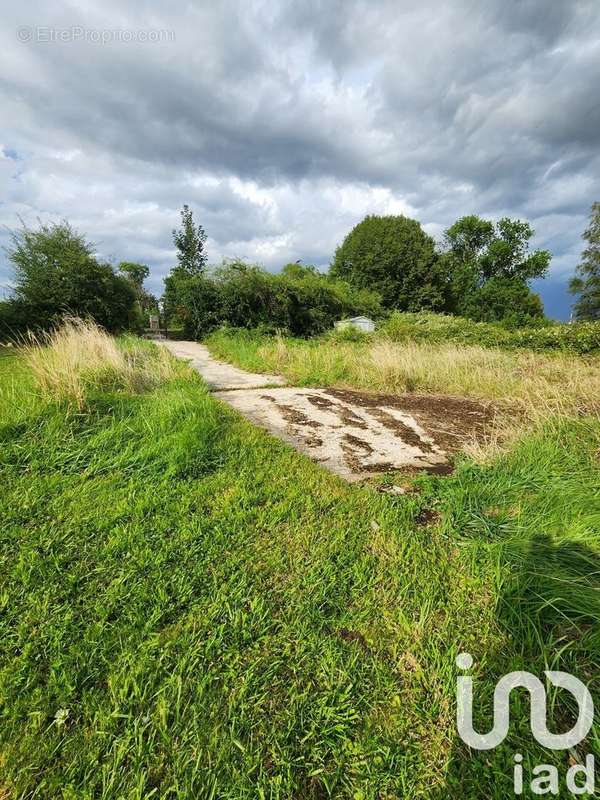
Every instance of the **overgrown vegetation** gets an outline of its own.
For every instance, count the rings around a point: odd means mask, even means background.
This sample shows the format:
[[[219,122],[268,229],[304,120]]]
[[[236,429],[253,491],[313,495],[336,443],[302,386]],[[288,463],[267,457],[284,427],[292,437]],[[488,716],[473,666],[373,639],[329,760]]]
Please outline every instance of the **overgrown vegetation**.
[[[584,320],[600,320],[600,201],[592,205],[589,224],[582,237],[586,242],[586,246],[582,254],[582,258],[575,275],[570,282],[569,288],[572,293],[578,296],[574,310],[577,318]]]
[[[65,321],[60,328],[50,333],[37,336],[30,335],[27,343],[21,351],[36,380],[42,395],[58,401],[71,400],[81,409],[89,391],[114,391],[137,392],[146,391],[175,376],[179,368],[177,362],[165,348],[158,349],[139,339],[121,339],[118,343],[94,322],[75,319]]]
[[[418,797],[503,800],[512,793],[513,753],[522,752],[531,763],[555,763],[564,774],[564,755],[540,750],[530,736],[528,701],[515,696],[510,733],[504,745],[488,753],[468,752],[456,737],[454,717],[454,656],[463,649],[475,656],[478,728],[490,726],[492,689],[498,677],[513,669],[563,669],[585,679],[598,702],[600,657],[595,623],[600,613],[597,567],[600,428],[593,417],[551,422],[492,463],[483,466],[463,458],[453,476],[413,478],[411,492],[394,498],[365,487],[349,486],[243,420],[209,396],[200,381],[186,370],[140,395],[136,383],[105,386],[101,355],[80,404],[65,398],[61,383],[39,384],[20,351],[0,349],[0,583],[0,792],[9,797],[221,797],[245,799]],[[272,343],[265,346],[296,350],[304,357],[358,344]],[[570,712],[561,693],[548,705],[555,726],[564,731]],[[597,727],[574,758],[599,749]],[[115,351],[101,347],[110,363]]]
[[[488,444],[487,451],[495,452],[496,440],[513,441],[517,435],[551,417],[569,418],[588,415],[598,418],[600,411],[600,358],[581,359],[561,354],[540,354],[449,342],[442,323],[440,335],[411,339],[409,331],[415,320],[409,320],[408,330],[397,331],[398,342],[388,335],[374,336],[359,335],[349,342],[344,332],[308,341],[284,337],[266,337],[253,332],[221,330],[208,337],[207,343],[214,355],[251,371],[283,374],[292,385],[345,387],[395,394],[408,392],[447,394],[499,401],[500,407],[495,434]],[[434,322],[439,318],[430,314]]]
[[[495,223],[473,215],[462,217],[445,230],[442,244],[437,244],[416,221],[403,216],[368,216],[349,233],[334,255],[329,273],[325,274],[310,265],[290,262],[277,274],[239,260],[224,260],[220,266],[208,266],[205,229],[194,221],[192,209],[183,205],[180,227],[172,232],[177,262],[165,280],[165,291],[160,303],[164,323],[189,338],[201,338],[222,325],[309,337],[325,333],[340,317],[364,314],[379,320],[391,311],[438,311],[458,316],[454,330],[469,331],[463,319],[502,324],[502,328],[487,329],[486,338],[495,338],[498,345],[591,352],[598,346],[594,328],[579,328],[566,333],[545,319],[540,298],[530,290],[529,281],[546,275],[551,253],[541,250],[529,251],[533,230],[527,222],[502,218]],[[144,264],[122,260],[116,268],[98,260],[86,239],[65,222],[14,231],[7,253],[16,273],[13,296],[0,304],[0,337],[5,340],[29,330],[51,330],[68,314],[91,319],[110,331],[141,331],[159,311],[159,301],[143,287],[150,269]],[[570,283],[572,291],[581,293],[576,312],[581,319],[594,319],[593,305],[596,234],[593,220],[584,235],[588,242],[579,276]],[[533,332],[517,332],[521,328],[533,328]],[[516,331],[511,336],[504,329]]]
[[[503,325],[477,322],[460,317],[447,315],[422,313],[418,314],[394,313],[379,327],[379,335],[396,342],[413,341],[437,343],[455,342],[454,343],[506,349],[525,349],[542,352],[552,352],[556,351],[584,355],[600,352],[600,324],[592,322],[567,324],[542,324],[537,327],[529,326],[522,328],[508,328]]]
[[[284,267],[281,273],[272,274],[258,266],[237,261],[227,262],[205,275],[183,276],[179,270],[168,279],[165,303],[171,320],[178,318],[182,322],[185,336],[199,338],[222,325],[247,328],[260,328],[264,331],[284,331],[296,336],[308,337],[326,331],[342,316],[364,313],[379,317],[382,313],[378,296],[370,291],[353,288],[343,281],[334,280],[310,267],[291,264]]]
[[[109,331],[118,331],[137,326],[135,289],[125,277],[116,273],[110,264],[98,260],[93,253],[93,246],[80,234],[73,230],[67,222],[47,225],[41,222],[36,230],[25,226],[11,233],[11,244],[6,252],[14,270],[14,293],[9,300],[0,302],[0,341],[23,333],[27,330],[47,330],[57,325],[66,314],[93,319]]]

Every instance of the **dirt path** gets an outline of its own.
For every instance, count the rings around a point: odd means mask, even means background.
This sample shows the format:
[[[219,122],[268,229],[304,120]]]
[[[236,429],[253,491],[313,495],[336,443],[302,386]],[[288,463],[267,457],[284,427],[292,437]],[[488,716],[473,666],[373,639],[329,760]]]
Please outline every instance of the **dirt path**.
[[[449,456],[474,437],[482,435],[492,418],[491,408],[477,402],[448,397],[375,395],[341,390],[285,387],[285,380],[279,376],[249,373],[214,359],[205,346],[194,342],[163,342],[176,356],[189,360],[215,392],[216,397],[229,404],[250,420],[349,481],[356,481],[375,474],[399,470],[445,472],[450,470]]]

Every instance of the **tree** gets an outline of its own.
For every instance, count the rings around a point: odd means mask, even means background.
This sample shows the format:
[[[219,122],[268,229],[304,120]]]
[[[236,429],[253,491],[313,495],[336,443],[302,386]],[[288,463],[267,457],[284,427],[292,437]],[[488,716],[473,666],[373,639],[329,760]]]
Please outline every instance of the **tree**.
[[[476,262],[494,239],[494,226],[491,221],[485,220],[476,215],[469,215],[461,218],[445,231],[444,236],[446,247],[461,264],[472,264]]]
[[[134,289],[124,277],[117,275],[110,264],[98,261],[93,254],[93,247],[65,221],[61,223],[41,224],[35,230],[23,225],[21,229],[11,232],[11,244],[5,249],[14,269],[14,295],[11,301],[24,327],[49,327],[66,314],[92,318],[101,325],[112,331],[126,328],[136,297]]]
[[[173,230],[173,240],[177,249],[177,257],[179,264],[179,269],[188,276],[197,276],[204,272],[207,259],[204,250],[204,246],[207,237],[202,226],[194,224],[192,211],[186,203],[181,210],[181,226],[179,230]]]
[[[165,291],[163,297],[163,307],[167,319],[180,319],[187,335],[195,335],[197,324],[190,322],[192,318],[197,319],[206,312],[206,302],[199,298],[198,289],[206,284],[199,280],[204,276],[207,260],[204,250],[204,245],[207,237],[201,225],[195,225],[192,212],[186,203],[181,210],[181,226],[179,230],[172,230],[173,240],[176,247],[178,264],[173,268],[165,280]]]
[[[148,278],[150,271],[147,265],[134,262],[120,262],[118,266],[118,272],[126,278],[132,286],[135,291],[141,317],[140,322],[141,326],[149,326],[149,314],[158,310],[158,302],[154,295],[147,291],[144,287],[144,281]]]
[[[592,204],[588,228],[584,232],[582,238],[589,244],[582,252],[580,264],[576,267],[576,276],[570,281],[569,289],[572,294],[579,295],[574,307],[574,312],[577,319],[584,320],[593,320],[600,319],[600,201]]]
[[[381,216],[369,215],[351,231],[337,249],[331,266],[330,275],[334,278],[342,278],[357,287],[380,292],[384,306],[410,311],[442,309],[445,305],[446,281],[437,257],[434,240],[423,231],[419,222],[404,216]]]
[[[449,310],[472,319],[490,321],[504,321],[509,324],[528,324],[543,317],[543,307],[538,296],[533,293],[527,284],[530,279],[542,277],[546,274],[551,256],[549,252],[544,250],[529,251],[529,241],[535,232],[527,222],[502,218],[496,224],[475,215],[470,215],[461,218],[444,232],[445,254],[441,257],[450,281],[450,301]]]
[[[488,280],[480,287],[466,296],[461,307],[462,316],[476,321],[489,322],[501,321],[505,327],[513,328],[529,326],[544,319],[543,305],[538,294],[532,292],[525,282],[514,278],[504,278],[496,277]]]
[[[518,220],[512,220],[508,218],[502,218],[496,224],[494,237],[479,260],[482,275],[485,279],[494,278],[514,278],[525,282],[532,279],[545,277],[551,258],[550,252],[542,249],[529,253],[529,240],[533,237],[534,232],[529,223]]]
[[[139,291],[141,291],[145,280],[147,279],[150,273],[148,266],[143,264],[132,262],[120,262],[118,266],[118,272],[128,279],[133,286]]]

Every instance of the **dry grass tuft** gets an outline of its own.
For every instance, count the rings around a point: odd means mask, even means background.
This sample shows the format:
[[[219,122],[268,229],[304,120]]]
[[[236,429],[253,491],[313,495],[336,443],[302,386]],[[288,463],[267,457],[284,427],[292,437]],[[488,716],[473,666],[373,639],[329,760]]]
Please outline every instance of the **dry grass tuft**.
[[[119,343],[93,321],[69,318],[55,331],[49,334],[35,336],[31,335],[23,348],[26,360],[42,393],[52,399],[73,401],[80,409],[84,406],[87,393],[91,390],[120,391],[139,393],[153,388],[176,375],[178,368],[177,362],[166,349],[131,338]]]

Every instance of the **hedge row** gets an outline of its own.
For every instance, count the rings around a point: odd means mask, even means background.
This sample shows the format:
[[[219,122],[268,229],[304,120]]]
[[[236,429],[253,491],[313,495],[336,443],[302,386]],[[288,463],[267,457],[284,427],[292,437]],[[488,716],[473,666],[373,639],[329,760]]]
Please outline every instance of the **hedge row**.
[[[487,347],[518,348],[526,348],[538,351],[562,351],[583,354],[600,352],[600,322],[583,322],[567,324],[557,323],[510,330],[497,323],[483,323],[470,321],[464,318],[423,312],[424,313],[393,313],[380,328],[380,332],[394,341],[414,340],[441,343],[450,341]]]

